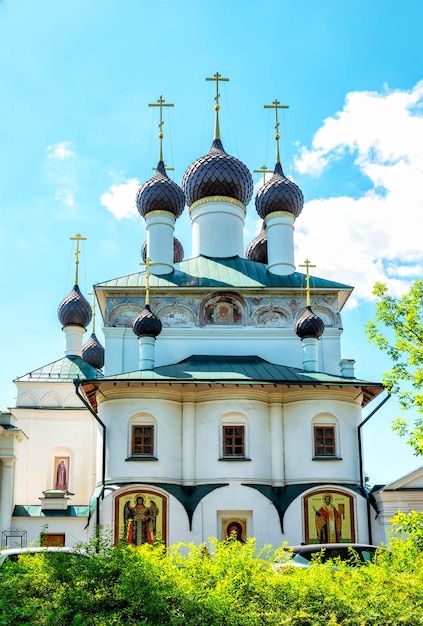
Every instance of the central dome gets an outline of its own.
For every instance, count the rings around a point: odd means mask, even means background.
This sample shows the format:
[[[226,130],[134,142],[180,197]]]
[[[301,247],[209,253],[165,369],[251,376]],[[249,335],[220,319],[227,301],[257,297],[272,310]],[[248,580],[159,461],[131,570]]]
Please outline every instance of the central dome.
[[[201,199],[213,196],[223,196],[235,199],[247,205],[252,197],[253,189],[253,182],[251,174],[246,165],[236,158],[226,153],[220,139],[214,139],[208,154],[199,158],[187,168],[182,181],[182,188],[185,194],[188,206]]]

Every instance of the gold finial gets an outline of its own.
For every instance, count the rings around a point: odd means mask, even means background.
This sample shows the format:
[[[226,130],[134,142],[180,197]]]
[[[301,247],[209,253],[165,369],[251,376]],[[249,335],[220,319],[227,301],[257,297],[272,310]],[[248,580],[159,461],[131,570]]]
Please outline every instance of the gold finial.
[[[149,305],[150,301],[149,295],[150,293],[150,268],[153,266],[160,265],[159,263],[155,263],[151,261],[151,260],[148,256],[145,261],[146,262],[142,262],[139,264],[145,266],[146,270],[146,277],[145,298],[145,306]]]
[[[279,142],[280,138],[279,131],[279,126],[280,124],[278,118],[278,109],[287,109],[290,107],[287,105],[281,105],[279,100],[275,99],[271,105],[264,105],[264,108],[275,108],[275,129],[276,151],[276,162],[280,164]]]
[[[215,124],[214,139],[220,139],[219,115],[218,114],[220,109],[219,100],[220,96],[219,91],[219,81],[224,82],[229,82],[229,78],[224,78],[217,72],[211,77],[206,77],[206,81],[216,81],[216,92],[215,101],[216,103],[214,108],[216,112],[215,120]]]
[[[307,258],[304,264],[300,264],[299,267],[304,268],[306,268],[306,306],[310,306],[310,280],[309,269],[312,268],[316,267],[316,265],[311,264],[309,260]]]
[[[159,156],[159,161],[163,161],[162,141],[164,136],[163,129],[163,125],[164,123],[162,115],[163,107],[174,107],[174,104],[166,103],[161,94],[156,103],[149,103],[148,106],[151,107],[160,107],[160,121],[158,125],[159,131],[158,137],[160,141]]]
[[[92,313],[92,334],[95,334],[95,325],[96,309],[97,303],[95,295],[95,292],[89,292],[88,295],[93,296]]]
[[[267,167],[266,165],[262,165],[260,169],[256,170],[253,170],[254,173],[262,173],[263,175],[263,183],[264,185],[266,181],[265,176],[266,173],[273,173],[272,170],[267,169]]]
[[[76,267],[75,276],[75,285],[78,285],[78,276],[79,256],[80,252],[79,247],[79,242],[87,240],[87,238],[82,237],[78,232],[75,237],[71,237],[70,240],[75,241],[77,242],[76,247],[75,257],[76,257],[75,263]]]

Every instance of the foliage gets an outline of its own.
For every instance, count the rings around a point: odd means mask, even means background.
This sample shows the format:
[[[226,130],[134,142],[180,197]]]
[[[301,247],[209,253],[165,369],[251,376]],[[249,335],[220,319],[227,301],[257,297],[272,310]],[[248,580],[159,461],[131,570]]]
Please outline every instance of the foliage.
[[[392,529],[394,534],[398,536],[402,541],[406,540],[409,547],[414,547],[419,551],[423,551],[423,514],[412,510],[410,513],[398,512],[398,514],[392,518]]]
[[[0,573],[0,626],[35,624],[42,626],[64,625],[197,626],[277,626],[319,626],[324,624],[357,626],[416,625],[423,624],[423,553],[407,540],[397,538],[389,551],[382,551],[373,564],[355,568],[338,563],[335,570],[330,564],[317,561],[309,568],[282,567],[276,570],[271,566],[274,559],[281,561],[281,552],[267,547],[258,553],[254,540],[246,542],[210,540],[208,547],[182,544],[166,549],[160,545],[153,546],[106,548],[88,559],[72,558],[65,554],[52,559],[41,554],[23,557],[18,563],[3,564]],[[397,523],[405,530],[410,517]]]
[[[408,437],[407,443],[411,445],[416,455],[423,455],[423,281],[419,280],[414,282],[410,289],[406,294],[399,298],[389,295],[386,285],[379,283],[375,285],[373,293],[379,298],[376,313],[376,321],[371,321],[366,328],[366,332],[371,342],[388,355],[392,362],[392,368],[384,374],[383,382],[388,392],[394,394],[398,397],[401,408],[405,410],[413,408],[420,414],[414,421],[413,425],[409,426],[406,420],[400,416],[394,423],[393,428],[399,435]]]

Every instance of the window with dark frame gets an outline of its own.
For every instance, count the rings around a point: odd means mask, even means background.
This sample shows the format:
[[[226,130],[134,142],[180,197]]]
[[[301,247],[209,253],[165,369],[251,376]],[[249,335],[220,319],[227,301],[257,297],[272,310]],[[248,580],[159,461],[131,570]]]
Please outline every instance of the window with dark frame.
[[[132,456],[154,456],[154,425],[150,424],[144,425],[136,425],[132,426],[132,441],[131,452]]]
[[[335,456],[336,452],[335,447],[335,427],[331,426],[315,425],[314,428],[314,453],[315,457],[326,457]]]
[[[223,457],[245,457],[245,432],[244,425],[230,426],[223,425]]]

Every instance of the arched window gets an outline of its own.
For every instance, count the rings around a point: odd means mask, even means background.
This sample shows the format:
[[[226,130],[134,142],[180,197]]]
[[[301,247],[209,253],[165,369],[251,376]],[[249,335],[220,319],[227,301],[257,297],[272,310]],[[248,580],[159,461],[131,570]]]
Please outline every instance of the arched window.
[[[331,414],[327,413],[323,414],[320,414],[314,417],[312,422],[313,434],[313,459],[317,460],[322,459],[339,459],[339,435],[337,425],[337,418]]]
[[[128,460],[157,460],[157,437],[156,420],[150,414],[138,414],[130,419],[129,424],[128,440],[129,456]]]
[[[220,423],[220,443],[221,455],[220,460],[248,460],[247,419],[243,414],[235,413],[229,413],[222,416]]]

